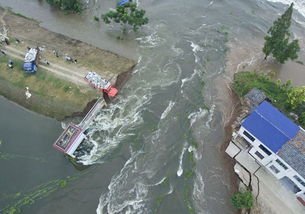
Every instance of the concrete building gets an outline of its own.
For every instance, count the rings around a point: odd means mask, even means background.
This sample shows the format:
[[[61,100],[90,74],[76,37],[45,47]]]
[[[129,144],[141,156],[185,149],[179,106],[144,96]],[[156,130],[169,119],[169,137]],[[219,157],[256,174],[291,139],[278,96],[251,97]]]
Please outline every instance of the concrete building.
[[[258,106],[242,121],[241,126],[238,132],[238,136],[244,139],[249,145],[248,152],[260,165],[264,167],[294,193],[300,202],[305,206],[305,130],[298,126],[267,101],[264,101]]]

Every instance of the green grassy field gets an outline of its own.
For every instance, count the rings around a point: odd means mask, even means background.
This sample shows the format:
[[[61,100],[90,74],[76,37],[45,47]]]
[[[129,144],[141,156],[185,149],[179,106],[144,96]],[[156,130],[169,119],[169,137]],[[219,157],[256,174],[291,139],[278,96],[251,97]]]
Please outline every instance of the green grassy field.
[[[98,92],[89,88],[79,86],[75,84],[56,77],[51,73],[39,68],[36,74],[27,74],[22,69],[23,61],[2,55],[0,55],[0,78],[1,84],[0,89],[0,94],[17,103],[29,109],[42,114],[61,120],[66,116],[68,116],[75,112],[81,112],[89,102],[99,96]],[[29,87],[32,97],[26,101],[25,94],[25,87]],[[7,62],[10,58],[14,61],[14,68],[12,69],[7,67]]]

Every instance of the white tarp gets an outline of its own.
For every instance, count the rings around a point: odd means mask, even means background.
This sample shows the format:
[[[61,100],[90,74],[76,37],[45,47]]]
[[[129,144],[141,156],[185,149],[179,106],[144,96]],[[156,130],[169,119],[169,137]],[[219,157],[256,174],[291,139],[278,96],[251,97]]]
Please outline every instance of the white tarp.
[[[95,72],[89,72],[86,76],[85,78],[90,82],[97,87],[102,89],[106,89],[110,87],[111,85],[111,83],[105,79],[100,76],[100,75]]]
[[[35,61],[37,53],[38,52],[37,49],[33,48],[32,48],[26,53],[25,57],[24,62],[30,62]]]

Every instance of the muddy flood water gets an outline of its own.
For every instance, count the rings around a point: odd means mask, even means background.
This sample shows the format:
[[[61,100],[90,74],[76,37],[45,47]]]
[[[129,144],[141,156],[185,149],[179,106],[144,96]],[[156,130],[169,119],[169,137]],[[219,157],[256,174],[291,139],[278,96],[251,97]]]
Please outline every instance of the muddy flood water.
[[[150,21],[138,34],[131,33],[123,40],[116,40],[119,33],[117,25],[107,26],[101,22],[95,22],[93,18],[115,6],[116,0],[89,0],[87,9],[80,15],[68,15],[49,7],[44,1],[30,0],[0,0],[0,5],[40,21],[42,26],[53,31],[61,33],[136,60],[138,64],[134,70],[131,78],[112,104],[100,112],[90,127],[87,143],[93,145],[91,153],[82,157],[81,162],[91,167],[75,167],[60,153],[54,150],[51,145],[58,136],[67,121],[62,124],[54,120],[27,111],[3,98],[0,99],[0,213],[8,213],[11,209],[18,213],[68,214],[101,213],[107,214],[126,213],[149,213],[172,214],[199,213],[205,214],[236,213],[230,203],[230,183],[228,166],[220,149],[224,138],[224,116],[227,106],[215,96],[225,89],[213,83],[215,79],[225,74],[226,57],[229,51],[228,42],[241,44],[250,50],[262,47],[261,40],[275,18],[285,10],[290,0],[193,0],[189,1],[177,0],[137,0],[138,6],[145,9]],[[295,8],[293,28],[296,37],[300,37],[305,25],[305,6],[303,0],[295,0]]]

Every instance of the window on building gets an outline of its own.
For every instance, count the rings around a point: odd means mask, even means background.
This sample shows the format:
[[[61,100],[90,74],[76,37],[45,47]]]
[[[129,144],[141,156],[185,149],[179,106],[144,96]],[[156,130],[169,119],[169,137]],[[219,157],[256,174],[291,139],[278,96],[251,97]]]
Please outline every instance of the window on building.
[[[253,136],[246,131],[243,132],[243,133],[247,138],[253,142],[255,139]]]
[[[255,155],[261,159],[264,159],[264,156],[260,153],[257,151],[256,150]]]
[[[301,185],[305,187],[305,183],[299,176],[295,175],[296,176],[293,176]]]
[[[283,162],[278,159],[276,159],[276,161],[283,169],[287,170],[288,168]]]
[[[261,144],[260,146],[259,144],[259,148],[263,151],[269,156],[272,154],[266,147]]]
[[[276,174],[278,174],[280,171],[273,165],[272,164],[269,168]]]

